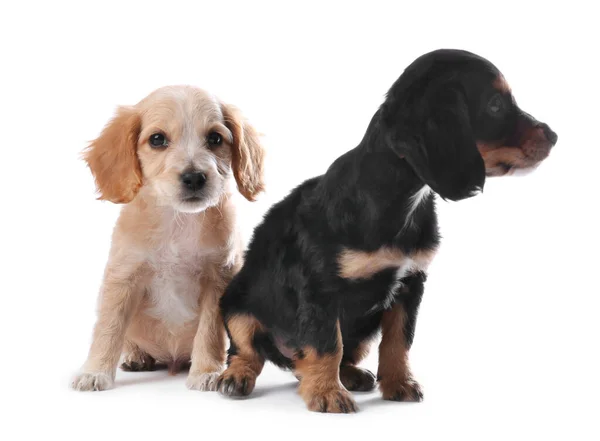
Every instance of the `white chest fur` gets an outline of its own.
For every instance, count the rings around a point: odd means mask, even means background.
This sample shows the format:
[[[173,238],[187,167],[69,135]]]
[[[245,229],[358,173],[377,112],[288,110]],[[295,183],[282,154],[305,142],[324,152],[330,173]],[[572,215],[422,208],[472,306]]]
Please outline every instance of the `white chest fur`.
[[[167,230],[163,231],[154,249],[150,251],[147,260],[152,272],[146,292],[148,297],[149,308],[146,313],[164,322],[167,326],[177,328],[198,317],[198,303],[201,292],[201,283],[202,267],[210,256],[210,250],[203,250],[198,246],[201,224],[194,219],[184,220],[180,223],[173,223]]]
[[[412,273],[420,271],[426,271],[430,261],[424,262],[419,259],[416,260],[409,257],[405,261],[396,271],[396,276],[395,280],[392,284],[384,301],[380,305],[376,305],[374,309],[387,309],[392,306],[397,292],[403,285],[402,280],[403,279]]]

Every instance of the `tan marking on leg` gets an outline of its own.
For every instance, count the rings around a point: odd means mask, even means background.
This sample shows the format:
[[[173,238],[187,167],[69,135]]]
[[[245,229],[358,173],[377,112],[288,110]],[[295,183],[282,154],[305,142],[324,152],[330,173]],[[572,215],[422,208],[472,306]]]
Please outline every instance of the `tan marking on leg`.
[[[383,398],[387,400],[402,401],[422,401],[422,395],[419,384],[412,377],[408,362],[408,352],[404,330],[407,317],[403,305],[395,304],[392,309],[384,312],[381,323],[382,329],[382,339],[379,348],[379,360],[378,377]]]
[[[393,268],[399,268],[405,265],[409,267],[408,269],[415,271],[420,270],[425,271],[435,255],[436,250],[420,250],[407,255],[395,248],[384,247],[372,252],[360,251],[361,250],[344,249],[338,256],[339,273],[342,278],[351,279],[358,279],[369,278],[378,273],[386,269]]]
[[[337,338],[337,347],[335,352],[330,354],[319,354],[315,348],[309,346],[303,347],[301,354],[294,355],[294,372],[300,380],[299,393],[306,403],[309,410],[314,411],[334,413],[348,413],[357,411],[357,407],[351,396],[341,383],[339,376],[340,364],[342,357],[342,338],[338,321],[336,330]]]
[[[258,374],[262,371],[263,361],[256,351],[253,345],[253,341],[254,335],[258,332],[264,332],[265,330],[262,324],[254,317],[247,315],[237,315],[232,317],[228,320],[227,325],[232,339],[235,344],[239,353],[232,358],[244,360],[252,370]]]
[[[265,328],[256,318],[250,315],[234,315],[227,320],[227,326],[232,342],[235,346],[237,353],[229,357],[229,366],[221,375],[217,381],[217,390],[224,395],[235,396],[244,396],[250,394],[254,388],[257,376],[261,373],[265,360],[255,349],[253,343],[254,335],[258,332],[264,332]]]

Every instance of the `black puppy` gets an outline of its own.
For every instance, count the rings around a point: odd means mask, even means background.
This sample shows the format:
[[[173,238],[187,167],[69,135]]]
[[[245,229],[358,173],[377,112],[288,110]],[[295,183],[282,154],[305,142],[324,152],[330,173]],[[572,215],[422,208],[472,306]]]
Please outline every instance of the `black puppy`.
[[[348,391],[371,390],[376,382],[373,374],[355,366],[367,353],[370,340],[381,329],[378,377],[384,400],[420,401],[423,395],[408,366],[408,351],[413,340],[417,312],[423,292],[426,268],[435,254],[439,239],[433,192],[454,201],[475,195],[483,189],[485,177],[511,174],[514,170],[535,168],[548,155],[558,136],[545,124],[539,122],[518,108],[502,75],[489,61],[466,51],[440,50],[422,56],[410,65],[391,88],[383,105],[375,114],[360,145],[337,159],[324,175],[306,181],[268,212],[263,223],[256,228],[243,268],[232,281],[220,303],[230,341],[228,368],[218,380],[218,391],[227,396],[245,396],[252,391],[266,359],[293,371],[300,380],[299,392],[310,410],[325,412],[353,412],[357,408]]]

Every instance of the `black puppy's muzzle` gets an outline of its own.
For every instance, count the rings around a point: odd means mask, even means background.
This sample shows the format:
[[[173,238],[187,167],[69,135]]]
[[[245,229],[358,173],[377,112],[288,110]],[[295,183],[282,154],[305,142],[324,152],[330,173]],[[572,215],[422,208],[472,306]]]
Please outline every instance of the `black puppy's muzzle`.
[[[494,143],[478,142],[478,148],[484,160],[487,176],[502,176],[510,174],[519,169],[532,170],[548,157],[558,138],[557,134],[546,124],[538,121],[530,115],[525,112],[520,111],[518,115],[513,133],[502,142]]]
[[[518,121],[517,128],[515,135],[517,139],[517,145],[522,145],[529,139],[527,138],[535,137],[538,144],[543,144],[544,148],[550,149],[557,143],[558,135],[545,123],[540,122],[528,113],[521,111]]]
[[[544,135],[550,144],[553,146],[555,145],[558,139],[558,137],[556,133],[550,129],[550,128],[547,124],[543,123],[541,125]]]

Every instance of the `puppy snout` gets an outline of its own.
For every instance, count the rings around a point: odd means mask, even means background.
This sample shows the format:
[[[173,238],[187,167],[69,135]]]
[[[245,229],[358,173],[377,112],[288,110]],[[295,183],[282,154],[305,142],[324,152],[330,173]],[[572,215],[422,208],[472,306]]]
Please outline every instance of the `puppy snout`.
[[[201,172],[186,172],[181,175],[181,181],[184,187],[188,190],[193,191],[197,191],[201,189],[205,185],[207,178],[205,174]]]
[[[556,144],[558,137],[556,133],[550,129],[548,125],[546,124],[542,124],[542,127],[544,135],[552,147]]]

